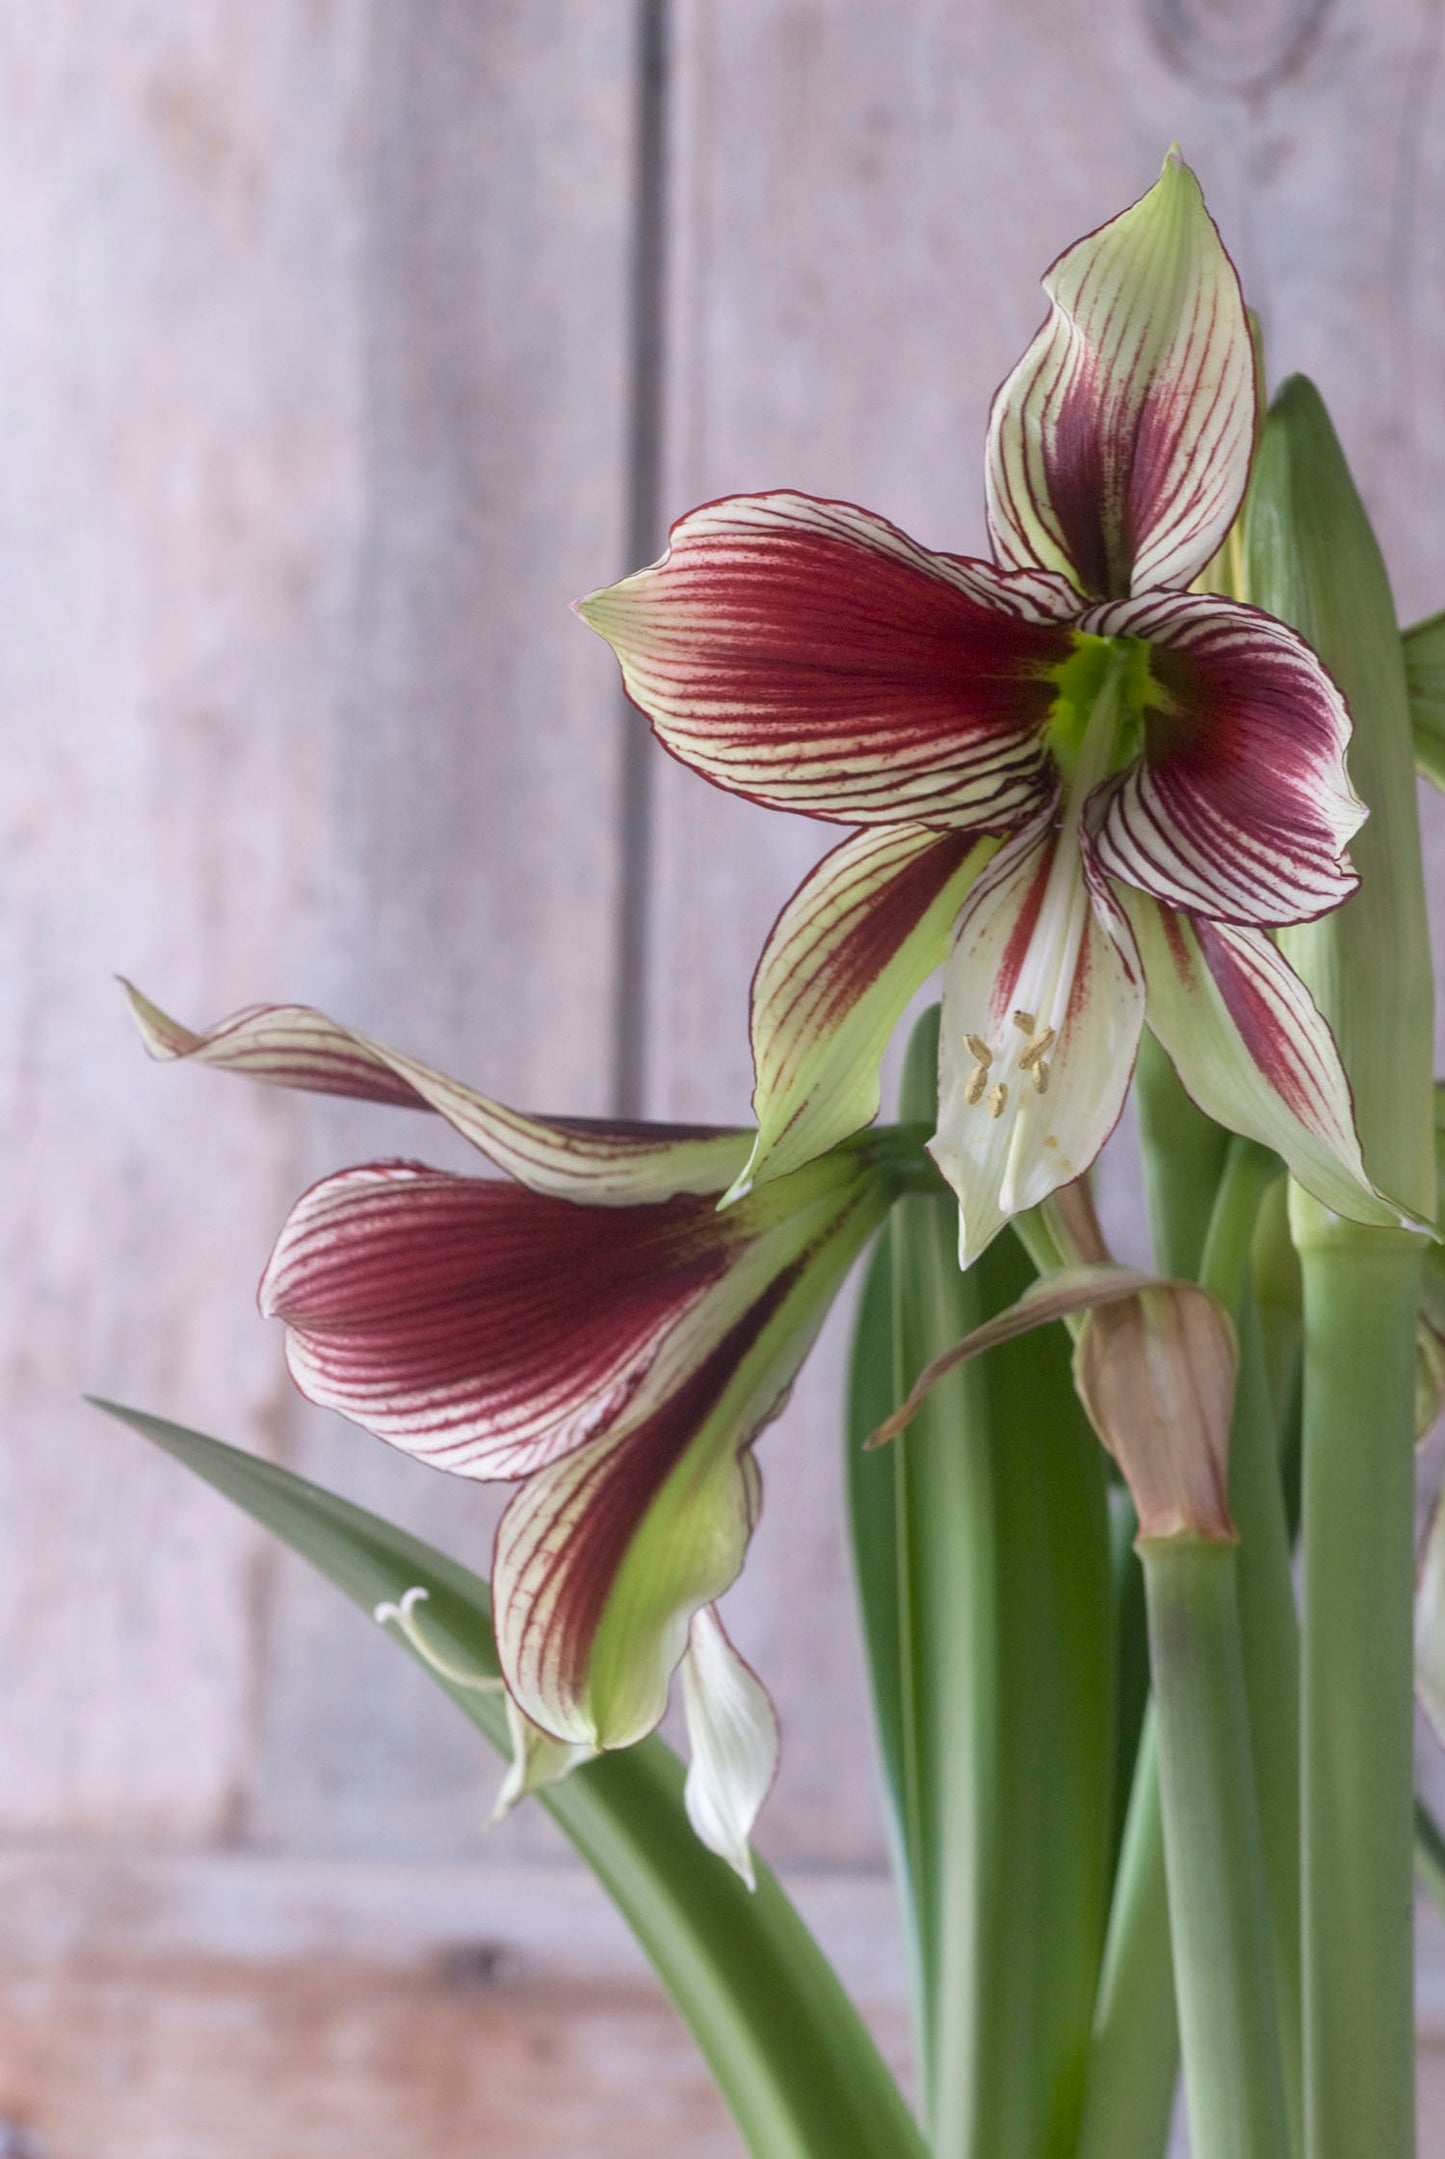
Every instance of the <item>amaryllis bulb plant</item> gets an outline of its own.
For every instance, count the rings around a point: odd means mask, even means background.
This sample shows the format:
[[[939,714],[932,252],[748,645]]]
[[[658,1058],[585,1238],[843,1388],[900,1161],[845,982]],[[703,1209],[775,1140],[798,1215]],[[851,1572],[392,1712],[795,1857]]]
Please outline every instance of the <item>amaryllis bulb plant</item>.
[[[753,977],[754,1126],[711,1132],[533,1116],[507,1107],[313,1010],[278,1003],[194,1032],[134,990],[131,1009],[153,1057],[437,1114],[479,1150],[476,1176],[383,1161],[323,1179],[283,1223],[260,1293],[301,1392],[445,1474],[511,1483],[486,1582],[330,1494],[155,1416],[119,1411],[289,1539],[367,1607],[508,1757],[498,1805],[538,1796],[621,1904],[687,2018],[757,2159],[1163,2159],[1181,2066],[1194,2159],[1405,2159],[1414,2147],[1411,1884],[1445,1879],[1445,1849],[1412,1792],[1412,1692],[1445,1717],[1445,1531],[1431,1535],[1414,1604],[1413,1451],[1445,1376],[1427,941],[1414,772],[1445,773],[1445,616],[1401,636],[1376,544],[1318,393],[1298,377],[1267,398],[1260,338],[1194,175],[1172,151],[1155,186],[1053,264],[1045,322],[994,398],[984,450],[989,559],[932,551],[867,509],[782,490],[709,503],[677,521],[664,557],[577,603],[663,746],[713,786],[849,829],[782,909]],[[905,2095],[750,1839],[778,1767],[778,1719],[718,1610],[747,1559],[767,1446],[822,1319],[867,1250],[840,1458],[915,2009],[915,2067]],[[1134,1087],[1155,1269],[1119,1265],[1101,1237],[1089,1179]],[[879,1123],[883,1053],[933,976],[940,994],[914,1026],[894,1122]],[[686,1770],[655,1734],[671,1697],[682,1704]]]

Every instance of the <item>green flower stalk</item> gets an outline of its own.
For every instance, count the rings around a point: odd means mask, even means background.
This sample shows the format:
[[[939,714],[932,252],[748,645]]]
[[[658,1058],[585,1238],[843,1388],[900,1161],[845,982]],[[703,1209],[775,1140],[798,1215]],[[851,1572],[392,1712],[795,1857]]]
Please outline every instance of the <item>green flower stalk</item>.
[[[1415,1351],[1423,1239],[1409,1231],[1347,1223],[1296,1189],[1290,1219],[1304,1274],[1304,1371],[1302,1789],[1306,2151],[1309,2159],[1401,2159],[1413,2151],[1411,1616]],[[1407,683],[1391,594],[1380,552],[1319,395],[1299,377],[1281,390],[1264,430],[1245,513],[1241,554],[1247,598],[1289,622],[1312,643],[1344,692],[1354,719],[1350,774],[1371,815],[1351,845],[1361,890],[1329,918],[1281,931],[1281,946],[1332,1028],[1351,1084],[1362,1154],[1373,1182],[1423,1224],[1435,1216],[1431,979]]]

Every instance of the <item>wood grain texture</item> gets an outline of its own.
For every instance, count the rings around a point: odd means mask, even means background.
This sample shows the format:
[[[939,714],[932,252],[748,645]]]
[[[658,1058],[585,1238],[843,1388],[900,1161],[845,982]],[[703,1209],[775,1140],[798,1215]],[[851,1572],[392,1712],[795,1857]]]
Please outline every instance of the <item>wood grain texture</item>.
[[[600,1893],[567,1870],[520,1863],[510,1869],[123,1854],[85,1861],[59,1850],[0,1854],[0,1895],[8,1919],[0,1967],[0,2124],[23,2131],[40,2159],[329,2159],[339,2153],[401,2159],[421,2151],[440,2159],[739,2158],[741,2148],[688,2041],[650,1981],[638,1951]],[[797,1884],[802,1907],[900,2072],[908,2060],[900,1951],[886,1887],[879,1878],[814,1875]],[[1445,2136],[1445,1927],[1430,1913],[1422,1922],[1422,2154],[1438,2151]]]
[[[0,59],[0,146],[9,229],[0,292],[7,445],[0,482],[0,689],[7,715],[0,1024],[4,1035],[4,1468],[0,1475],[0,1609],[7,1678],[0,1696],[0,1816],[8,1828],[210,1836],[227,1820],[250,1769],[260,1542],[114,1437],[77,1400],[84,1385],[129,1393],[274,1443],[283,1393],[274,1352],[247,1310],[248,1292],[297,1168],[295,1116],[275,1103],[164,1085],[137,1055],[110,974],[126,967],[183,1004],[253,998],[310,932],[316,906],[318,819],[332,747],[332,650],[354,471],[355,364],[350,322],[348,168],[365,62],[356,17],[267,4],[8,14]]]
[[[72,1853],[0,1856],[7,1929],[0,1965],[0,2119],[23,2128],[47,2159],[237,2159],[428,2158],[735,2159],[741,2147],[693,2048],[650,1979],[639,1952],[600,1893],[565,1870],[115,1857],[77,1867]],[[823,1881],[807,1885],[808,1909],[897,2060],[907,2052],[899,1954],[882,1883]]]
[[[568,612],[618,547],[625,517],[634,36],[628,0],[576,0],[544,10],[463,0],[388,2],[373,12],[365,121],[353,174],[359,489],[337,663],[337,752],[327,816],[329,867],[317,1001],[508,1100],[594,1114],[609,1108],[616,999],[620,722],[609,656]],[[458,1718],[297,1564],[280,1563],[269,1608],[262,1745],[245,1833],[295,1848],[447,1855],[481,1845],[495,1774]],[[302,1410],[290,1425],[295,1466],[449,1546],[485,1571],[499,1496],[413,1465],[334,1417]],[[479,1159],[429,1120],[326,1108],[309,1119],[308,1172],[398,1152],[473,1170]],[[503,1850],[548,1843],[545,1823],[524,1816],[504,1834]]]
[[[422,1119],[367,1117],[145,1065],[109,976],[121,967],[189,1018],[267,997],[309,997],[522,1101],[587,1111],[606,1107],[614,1001],[618,714],[608,658],[566,610],[617,549],[623,501],[633,19],[627,0],[413,7],[154,0],[119,11],[10,12],[0,35],[7,238],[0,293],[7,446],[0,483],[5,903],[0,985],[7,1176],[0,1582],[8,1681],[0,1694],[0,1820],[4,1827],[450,1849],[479,1837],[487,1772],[453,1718],[378,1640],[211,1499],[77,1404],[87,1385],[291,1457],[485,1559],[488,1503],[296,1403],[253,1288],[285,1208],[315,1173],[358,1155],[448,1151]]]
[[[1445,599],[1439,504],[1445,205],[1437,9],[1421,0],[1341,0],[1300,31],[1299,10],[1281,4],[1240,16],[1246,89],[1220,90],[1215,63],[1227,18],[1187,4],[1164,11],[1207,27],[1215,60],[1163,33],[1160,10],[1116,3],[1081,15],[1062,0],[959,7],[945,0],[845,9],[805,0],[677,0],[664,515],[736,490],[786,485],[866,503],[932,547],[982,550],[982,450],[989,399],[1044,313],[1037,279],[1060,249],[1148,187],[1172,138],[1192,161],[1263,318],[1274,375],[1307,368],[1323,388],[1386,542],[1407,617]],[[740,1639],[778,1694],[788,1751],[765,1833],[777,1853],[869,1861],[880,1848],[855,1650],[844,1612],[834,1428],[839,1364],[836,1328],[760,1451],[768,1501],[753,1560],[730,1605]],[[724,796],[659,756],[655,805],[651,1105],[659,1113],[736,1117],[748,1102],[747,983],[773,914],[838,829],[770,814]]]

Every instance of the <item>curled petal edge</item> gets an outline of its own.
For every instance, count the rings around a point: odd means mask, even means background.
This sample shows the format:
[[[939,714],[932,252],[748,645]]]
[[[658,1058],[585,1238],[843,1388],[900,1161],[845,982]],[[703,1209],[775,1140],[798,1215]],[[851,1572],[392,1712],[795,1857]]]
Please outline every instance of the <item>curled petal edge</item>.
[[[285,1088],[435,1112],[497,1165],[531,1190],[597,1205],[628,1205],[685,1193],[721,1192],[732,1181],[748,1152],[751,1137],[743,1131],[539,1117],[512,1109],[306,1006],[254,1005],[199,1033],[171,1018],[129,982],[121,981],[148,1054],[159,1061],[189,1061]]]

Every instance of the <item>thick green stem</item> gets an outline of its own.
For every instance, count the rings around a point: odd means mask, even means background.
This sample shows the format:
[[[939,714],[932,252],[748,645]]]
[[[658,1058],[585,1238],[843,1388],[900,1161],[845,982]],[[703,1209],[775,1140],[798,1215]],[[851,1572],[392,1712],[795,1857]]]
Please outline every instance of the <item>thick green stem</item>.
[[[1287,2159],[1289,2143],[1276,2020],[1264,1876],[1239,1631],[1235,1547],[1176,1538],[1142,1542],[1158,1730],[1166,1866],[1193,2159]]]
[[[1303,2151],[1299,1706],[1299,1638],[1277,1430],[1253,1299],[1247,1291],[1238,1310],[1241,1359],[1231,1437],[1229,1502],[1241,1539],[1237,1559],[1240,1631],[1268,1904],[1276,2005],[1292,2153]]]
[[[1105,1961],[1096,2008],[1079,2159],[1162,2159],[1179,2062],[1179,2027],[1175,1998],[1154,1715],[1138,1682],[1141,1654],[1135,1631],[1145,1626],[1142,1572],[1131,1534],[1116,1573],[1121,1665],[1117,1788],[1122,1821]],[[1165,1276],[1194,1277],[1198,1272],[1229,1140],[1188,1098],[1163,1050],[1146,1031],[1141,1043],[1136,1079],[1144,1167],[1156,1266]]]
[[[1292,2153],[1303,2151],[1299,1745],[1299,1643],[1278,1435],[1254,1296],[1247,1286],[1251,1248],[1264,1194],[1280,1173],[1275,1157],[1248,1140],[1231,1140],[1200,1267],[1200,1282],[1234,1311],[1239,1334],[1240,1364],[1230,1439],[1229,1484],[1231,1510],[1241,1538],[1236,1561],[1240,1639],[1260,1827],[1282,2066]]]
[[[1162,2159],[1169,2129],[1178,2068],[1178,2023],[1173,1982],[1155,1718],[1151,1705],[1143,1721],[1118,1866],[1091,2043],[1084,2115],[1075,2159]]]
[[[931,2146],[938,2159],[1068,2159],[1075,2146],[1106,1911],[1113,1734],[1114,1651],[1103,1457],[1074,1394],[1064,1342],[1035,1340],[1007,1346],[944,1380],[891,1449],[859,1459],[853,1475],[854,1535],[875,1657],[886,1654],[877,1620],[892,1609],[897,1677],[875,1673],[910,1884],[923,1989],[923,2063]],[[965,1277],[958,1269],[956,1205],[913,1196],[898,1205],[889,1229],[894,1297],[895,1400],[931,1357],[1024,1290],[1031,1273],[1013,1238],[1001,1238]],[[909,1050],[902,1097],[905,1115],[936,1089],[936,1021],[923,1021]],[[892,1577],[870,1544],[891,1523]]]
[[[1293,1214],[1304,1279],[1303,1660],[1303,1782],[1306,2148],[1310,2159],[1409,2159],[1414,2147],[1412,1911],[1413,1838],[1412,1669],[1414,1363],[1421,1252],[1418,1238],[1345,1224],[1294,1194]]]

